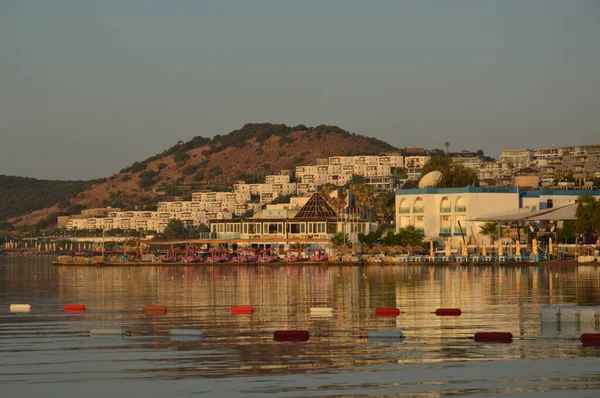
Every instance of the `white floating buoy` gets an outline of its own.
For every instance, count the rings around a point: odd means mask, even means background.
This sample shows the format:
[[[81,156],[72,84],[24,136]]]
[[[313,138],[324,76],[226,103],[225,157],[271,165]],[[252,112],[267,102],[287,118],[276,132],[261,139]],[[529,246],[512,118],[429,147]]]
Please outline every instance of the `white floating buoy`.
[[[203,330],[199,329],[183,329],[179,328],[181,329],[171,329],[169,333],[172,336],[186,336],[205,337],[205,333]]]
[[[196,342],[204,340],[204,336],[188,336],[174,335],[170,335],[170,340],[174,342]]]
[[[541,308],[541,323],[574,323],[583,325],[600,323],[600,306],[550,306]]]
[[[90,335],[103,335],[122,336],[128,334],[127,330],[123,328],[101,328],[99,329],[91,329],[89,332]]]
[[[309,309],[311,313],[333,313],[333,308],[325,307],[313,307]]]
[[[582,324],[585,323],[590,323],[588,324],[599,322],[600,318],[600,307],[596,306],[597,307],[580,307],[579,311],[580,311],[579,319]]]
[[[31,308],[30,304],[11,304],[9,308],[10,308],[10,312],[29,312]]]
[[[551,306],[549,307],[543,307],[541,310],[541,322],[559,322],[560,307],[557,307]]]
[[[330,312],[321,311],[323,312],[311,312],[310,315],[311,318],[332,318],[333,316],[333,311],[328,311]]]
[[[384,342],[397,341],[402,341],[404,337],[403,332],[399,330],[393,329],[388,330],[371,330],[367,331],[367,339],[370,341],[380,341]]]
[[[579,308],[577,307],[566,307],[566,306],[560,308],[560,322],[563,323],[575,323],[579,322]]]

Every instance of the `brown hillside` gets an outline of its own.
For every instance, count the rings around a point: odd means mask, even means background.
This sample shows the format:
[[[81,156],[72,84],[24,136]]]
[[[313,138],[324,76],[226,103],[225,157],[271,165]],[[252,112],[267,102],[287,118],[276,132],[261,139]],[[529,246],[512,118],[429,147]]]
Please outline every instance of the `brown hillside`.
[[[227,189],[236,180],[263,182],[265,175],[275,173],[282,169],[292,169],[299,165],[314,164],[316,159],[339,155],[363,155],[384,153],[398,150],[383,141],[349,133],[334,126],[319,126],[311,129],[304,126],[288,127],[284,125],[264,124],[247,124],[242,129],[211,139],[197,137],[186,143],[181,142],[162,153],[128,167],[81,192],[70,202],[88,207],[109,206],[133,209],[153,208],[157,202],[178,195],[186,198],[193,191],[203,189]],[[17,224],[34,224],[47,217],[56,217],[58,208],[54,206],[25,215]]]

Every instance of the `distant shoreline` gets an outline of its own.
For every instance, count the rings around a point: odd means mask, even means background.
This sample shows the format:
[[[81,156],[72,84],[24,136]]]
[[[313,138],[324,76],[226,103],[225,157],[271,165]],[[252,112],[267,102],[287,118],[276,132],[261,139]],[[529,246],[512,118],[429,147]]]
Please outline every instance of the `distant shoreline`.
[[[468,267],[491,266],[522,267],[528,267],[533,266],[540,267],[555,267],[600,266],[599,262],[589,263],[579,263],[575,260],[552,260],[554,261],[534,262],[375,262],[371,261],[351,262],[334,261],[322,262],[312,262],[308,261],[296,262],[244,262],[240,263],[232,262],[217,262],[213,263],[203,262],[144,262],[140,261],[128,262],[80,263],[69,263],[53,261],[51,265],[61,267],[158,267],[166,266],[171,267],[191,267],[222,266],[226,267],[263,266],[275,267],[288,266],[348,266],[352,267],[371,266],[438,266],[449,267],[464,266]]]

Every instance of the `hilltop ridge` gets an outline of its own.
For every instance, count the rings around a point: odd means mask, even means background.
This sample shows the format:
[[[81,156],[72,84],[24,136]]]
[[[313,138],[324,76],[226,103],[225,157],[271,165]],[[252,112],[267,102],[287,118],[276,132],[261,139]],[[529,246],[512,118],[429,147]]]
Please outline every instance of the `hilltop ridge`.
[[[41,207],[32,208],[25,212],[8,209],[8,222],[15,225],[41,224],[45,226],[53,223],[58,216],[76,209],[110,206],[122,208],[152,209],[160,201],[175,197],[187,197],[193,190],[207,189],[226,190],[236,181],[259,182],[264,180],[264,176],[285,169],[292,169],[300,165],[314,163],[317,159],[340,155],[367,155],[398,151],[398,149],[381,140],[351,133],[336,126],[321,125],[316,127],[301,125],[291,127],[284,124],[250,123],[225,135],[217,135],[212,138],[197,136],[186,142],[180,141],[170,148],[145,160],[136,162],[107,178],[85,182],[85,186],[59,198],[46,201]],[[0,192],[0,202],[4,198]]]

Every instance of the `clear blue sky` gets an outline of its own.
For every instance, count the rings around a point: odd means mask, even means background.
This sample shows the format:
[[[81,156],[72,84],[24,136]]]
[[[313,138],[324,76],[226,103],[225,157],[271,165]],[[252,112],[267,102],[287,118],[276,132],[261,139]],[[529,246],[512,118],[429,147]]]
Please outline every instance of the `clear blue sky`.
[[[122,168],[197,135],[209,137],[236,129],[248,122],[268,122],[311,125],[332,124],[356,133],[376,137],[398,147],[417,146],[441,148],[447,140],[451,150],[480,150],[497,157],[501,148],[579,144],[600,141],[600,0],[540,0],[366,1],[362,0],[272,1],[45,0],[29,1],[5,0],[0,2],[0,174],[63,179],[84,179],[108,176]]]

